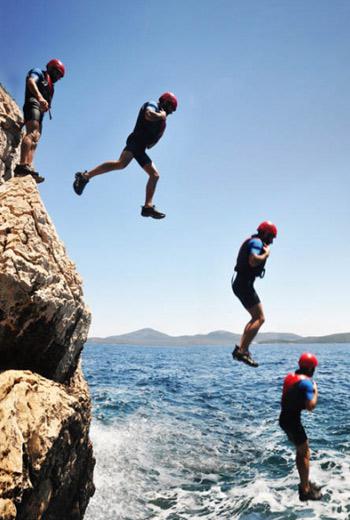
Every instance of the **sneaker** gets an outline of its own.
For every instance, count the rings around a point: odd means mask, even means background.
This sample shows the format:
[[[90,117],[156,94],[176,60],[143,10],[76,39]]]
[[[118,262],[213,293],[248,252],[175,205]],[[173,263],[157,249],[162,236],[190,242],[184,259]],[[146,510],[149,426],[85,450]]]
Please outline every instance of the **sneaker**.
[[[300,501],[306,501],[311,500],[315,501],[320,500],[322,499],[322,495],[319,489],[318,491],[314,486],[310,484],[309,491],[307,492],[303,491],[300,484],[299,484],[298,488]]]
[[[75,192],[77,195],[81,195],[86,185],[89,181],[83,174],[82,172],[77,172],[75,175],[75,180],[73,184],[73,188]]]
[[[163,213],[157,210],[155,206],[142,206],[141,215],[144,217],[151,217],[155,219],[161,219],[165,218],[166,215]]]
[[[39,173],[35,171],[34,170],[32,166],[27,164],[17,164],[14,170],[14,176],[17,177],[21,177],[25,176],[30,175],[34,178],[37,183],[45,182],[45,178],[39,175]]]
[[[246,364],[253,367],[257,367],[259,366],[257,362],[252,358],[250,353],[249,351],[245,352],[244,353],[240,351],[240,348],[236,345],[234,350],[232,353],[232,357],[238,361],[241,361]]]

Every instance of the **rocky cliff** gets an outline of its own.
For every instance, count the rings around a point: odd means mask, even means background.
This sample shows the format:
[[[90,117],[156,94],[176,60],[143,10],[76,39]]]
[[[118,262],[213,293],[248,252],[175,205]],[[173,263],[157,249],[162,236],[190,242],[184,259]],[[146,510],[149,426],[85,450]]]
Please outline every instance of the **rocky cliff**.
[[[21,111],[0,85],[0,221],[0,519],[47,520],[78,520],[83,518],[89,499],[94,491],[92,477],[94,462],[89,433],[91,417],[91,403],[88,388],[81,371],[79,357],[87,336],[91,316],[83,301],[82,284],[74,265],[69,259],[41,200],[36,184],[31,177],[11,178],[11,172],[18,157],[21,138]]]
[[[8,179],[12,176],[13,166],[18,162],[19,154],[19,146],[21,138],[21,134],[20,131],[23,123],[22,118],[22,113],[17,105],[1,84],[0,85],[0,182]]]

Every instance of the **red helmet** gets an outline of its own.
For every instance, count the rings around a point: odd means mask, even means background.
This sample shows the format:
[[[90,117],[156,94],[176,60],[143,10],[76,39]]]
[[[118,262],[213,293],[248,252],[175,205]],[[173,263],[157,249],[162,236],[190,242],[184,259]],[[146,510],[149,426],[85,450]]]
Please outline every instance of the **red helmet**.
[[[65,67],[63,63],[59,60],[57,59],[53,59],[49,61],[46,66],[49,73],[53,70],[59,71],[61,73],[61,77],[64,77],[65,73]]]
[[[271,234],[275,238],[277,235],[277,227],[270,221],[264,221],[258,226],[257,231]]]
[[[302,354],[301,355],[299,359],[299,367],[302,369],[312,369],[317,367],[318,363],[318,361],[315,355],[314,355],[310,353],[306,352]]]
[[[178,103],[176,96],[172,93],[170,92],[166,92],[162,94],[159,99],[159,102],[163,103],[165,102],[170,103],[173,109],[173,111],[176,111]]]

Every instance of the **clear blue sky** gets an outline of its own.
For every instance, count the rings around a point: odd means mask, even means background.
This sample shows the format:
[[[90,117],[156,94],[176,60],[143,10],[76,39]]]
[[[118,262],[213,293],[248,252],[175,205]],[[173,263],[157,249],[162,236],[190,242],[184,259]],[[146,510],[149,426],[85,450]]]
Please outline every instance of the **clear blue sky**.
[[[29,1],[2,2],[0,9],[0,79],[22,106],[24,78],[28,68],[44,66],[51,57],[58,57],[66,64],[67,76],[57,84],[51,123],[46,117],[43,136],[37,152],[36,167],[48,180],[39,187],[45,204],[70,255],[84,279],[85,298],[93,313],[92,335],[108,335],[150,326],[171,334],[206,332],[217,328],[240,332],[249,315],[231,294],[230,279],[239,245],[267,217],[277,224],[280,233],[272,248],[265,279],[255,283],[264,305],[267,320],[263,330],[288,331],[304,334],[321,334],[349,330],[349,234],[350,36],[350,3],[346,0],[215,0],[165,2],[160,0],[109,1],[74,0]],[[145,100],[156,99],[165,89],[175,92],[179,100],[179,110],[169,118],[165,136],[150,153],[161,174],[155,202],[168,216],[162,221],[141,218],[139,214],[144,198],[146,175],[134,160],[123,172],[113,172],[92,180],[81,198],[72,193],[73,173],[118,157],[134,124],[139,107]]]

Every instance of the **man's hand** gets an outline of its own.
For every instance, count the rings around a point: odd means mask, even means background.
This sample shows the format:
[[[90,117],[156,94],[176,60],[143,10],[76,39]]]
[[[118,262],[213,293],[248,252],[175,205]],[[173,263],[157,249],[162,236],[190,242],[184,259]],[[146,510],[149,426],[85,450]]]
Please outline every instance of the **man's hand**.
[[[268,258],[270,253],[270,246],[266,244],[264,244],[263,247],[263,252],[266,256],[266,258]]]
[[[38,99],[38,101],[40,106],[40,110],[43,112],[44,112],[48,111],[49,107],[48,102],[42,97]]]

